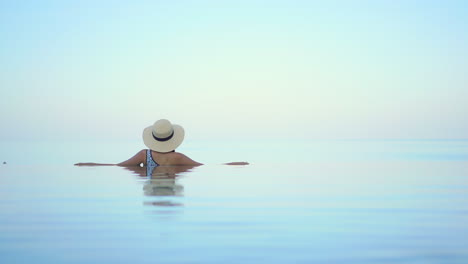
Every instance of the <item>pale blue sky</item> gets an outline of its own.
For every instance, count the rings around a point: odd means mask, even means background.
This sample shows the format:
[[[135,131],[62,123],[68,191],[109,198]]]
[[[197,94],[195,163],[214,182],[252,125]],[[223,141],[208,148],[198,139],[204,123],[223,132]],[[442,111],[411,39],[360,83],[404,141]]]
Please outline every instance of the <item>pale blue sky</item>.
[[[287,1],[0,1],[0,108],[1,138],[6,140],[67,138],[88,139],[139,139],[142,129],[160,118],[167,118],[184,126],[190,138],[268,137],[279,138],[467,138],[468,126],[468,1]]]

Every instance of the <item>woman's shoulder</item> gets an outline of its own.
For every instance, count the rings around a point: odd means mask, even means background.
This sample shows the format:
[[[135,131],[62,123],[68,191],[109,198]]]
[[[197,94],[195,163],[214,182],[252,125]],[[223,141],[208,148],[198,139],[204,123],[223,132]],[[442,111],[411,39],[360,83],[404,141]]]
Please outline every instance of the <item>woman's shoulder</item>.
[[[168,157],[172,162],[176,163],[185,159],[188,158],[185,154],[178,152],[172,152],[168,153],[163,154]]]
[[[140,151],[143,152],[146,154],[146,153],[148,150],[151,151],[152,155],[156,156],[162,156],[168,158],[175,158],[183,156],[185,156],[184,154],[177,152],[168,152],[164,153],[151,150],[144,149]]]
[[[171,158],[173,162],[173,164],[178,165],[202,165],[202,163],[197,162],[189,158],[189,157],[182,153],[178,152],[173,152],[171,153],[172,157]]]
[[[161,165],[202,165],[202,164],[195,161],[194,161],[184,154],[179,152],[174,152],[164,153],[154,152],[153,150],[152,154],[153,158],[157,158],[154,160],[159,163]]]
[[[180,158],[187,157],[186,155],[180,152],[170,152],[172,153],[168,153],[170,154],[174,157],[178,157]]]

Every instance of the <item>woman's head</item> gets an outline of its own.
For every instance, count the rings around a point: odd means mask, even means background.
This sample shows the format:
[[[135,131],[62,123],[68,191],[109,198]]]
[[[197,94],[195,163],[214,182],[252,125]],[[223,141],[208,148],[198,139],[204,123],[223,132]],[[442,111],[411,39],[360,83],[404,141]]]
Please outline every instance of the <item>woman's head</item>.
[[[165,119],[161,119],[157,121],[152,125],[144,129],[143,134],[143,140],[145,145],[150,149],[155,151],[164,153],[173,151],[182,143],[185,135],[184,130],[180,125],[172,124],[169,120]]]

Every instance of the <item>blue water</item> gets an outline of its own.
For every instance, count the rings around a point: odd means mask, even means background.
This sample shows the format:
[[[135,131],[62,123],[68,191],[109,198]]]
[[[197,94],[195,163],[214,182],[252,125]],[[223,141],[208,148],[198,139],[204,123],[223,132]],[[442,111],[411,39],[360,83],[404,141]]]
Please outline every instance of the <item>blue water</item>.
[[[142,148],[141,142],[3,142],[0,151],[0,162],[7,161],[0,169],[0,263],[276,263],[468,263],[468,141],[421,140],[417,141],[271,141],[257,142],[185,142],[180,150],[199,162],[207,163],[200,167],[161,170],[148,177],[139,171],[115,167],[73,167],[73,162],[118,162],[126,159]],[[248,166],[233,167],[218,164],[224,162],[245,160],[252,163]]]

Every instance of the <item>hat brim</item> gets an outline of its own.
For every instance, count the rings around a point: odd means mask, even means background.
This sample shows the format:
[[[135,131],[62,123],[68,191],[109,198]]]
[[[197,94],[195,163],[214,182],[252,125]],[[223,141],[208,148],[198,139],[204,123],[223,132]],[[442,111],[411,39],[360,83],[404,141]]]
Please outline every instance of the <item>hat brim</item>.
[[[172,138],[166,141],[159,141],[154,138],[152,132],[153,126],[146,127],[143,131],[143,141],[146,146],[150,149],[159,152],[169,152],[175,150],[179,146],[180,146],[183,141],[185,133],[183,128],[181,126],[173,124],[173,128],[174,132]]]

